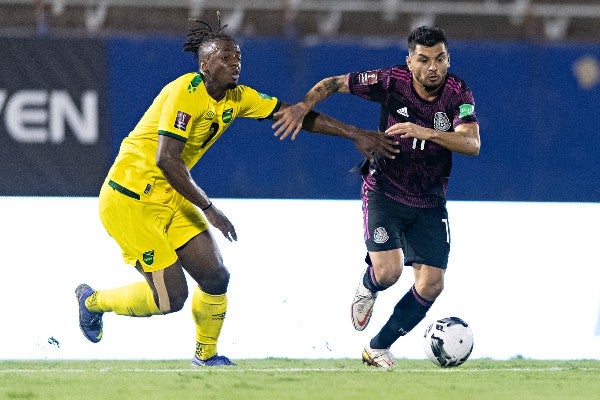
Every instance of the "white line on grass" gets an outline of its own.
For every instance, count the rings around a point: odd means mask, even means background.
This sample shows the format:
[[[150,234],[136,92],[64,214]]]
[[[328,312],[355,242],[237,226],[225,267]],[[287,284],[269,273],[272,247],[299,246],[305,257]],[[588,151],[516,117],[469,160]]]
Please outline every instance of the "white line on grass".
[[[0,374],[7,373],[63,373],[124,372],[135,373],[139,372],[146,373],[196,373],[211,372],[238,373],[257,372],[261,373],[270,372],[293,373],[304,372],[391,372],[387,370],[375,368],[354,369],[350,368],[250,368],[228,367],[200,367],[196,368],[176,369],[151,369],[129,368],[111,368],[89,369],[62,369],[58,368],[52,369],[0,369]],[[398,368],[393,370],[394,373],[425,373],[429,372],[440,373],[458,372],[462,373],[497,372],[547,372],[571,370],[572,369],[579,371],[600,371],[600,368],[587,368],[555,367],[533,368],[528,367],[524,368],[487,368],[483,369],[455,368],[423,369],[404,369]]]

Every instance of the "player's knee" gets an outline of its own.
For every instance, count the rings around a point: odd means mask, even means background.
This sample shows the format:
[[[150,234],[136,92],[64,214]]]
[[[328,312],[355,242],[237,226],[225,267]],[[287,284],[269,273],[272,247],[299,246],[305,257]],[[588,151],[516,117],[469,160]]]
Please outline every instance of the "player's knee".
[[[402,271],[402,266],[384,266],[377,269],[376,275],[377,283],[384,287],[389,287],[393,285],[397,282],[401,275]]]
[[[228,270],[227,269],[223,267],[219,272],[216,277],[215,280],[215,285],[221,288],[218,292],[225,293],[227,290],[230,278],[230,274]]]
[[[444,284],[443,281],[438,281],[431,285],[430,289],[431,291],[431,295],[435,297],[436,298],[441,294],[444,288]]]
[[[415,283],[415,287],[417,291],[421,296],[430,301],[434,301],[442,292],[444,288],[444,284],[443,280],[438,280],[434,281],[430,281],[424,282],[419,284]]]
[[[210,294],[222,294],[227,292],[230,276],[230,272],[224,267],[222,267],[217,270],[206,277],[200,284],[203,291]]]

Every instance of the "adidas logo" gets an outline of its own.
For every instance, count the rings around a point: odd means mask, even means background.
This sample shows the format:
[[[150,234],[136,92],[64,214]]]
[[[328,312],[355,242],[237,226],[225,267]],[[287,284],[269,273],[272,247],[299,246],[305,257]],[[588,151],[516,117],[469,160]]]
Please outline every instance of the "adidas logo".
[[[407,107],[402,107],[397,110],[397,113],[402,116],[408,118],[408,112]]]

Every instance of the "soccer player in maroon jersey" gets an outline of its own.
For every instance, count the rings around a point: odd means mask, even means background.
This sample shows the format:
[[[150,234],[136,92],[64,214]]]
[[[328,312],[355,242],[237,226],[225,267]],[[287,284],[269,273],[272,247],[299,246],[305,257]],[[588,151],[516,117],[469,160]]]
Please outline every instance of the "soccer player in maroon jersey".
[[[413,267],[414,285],[397,303],[390,317],[377,335],[366,345],[362,354],[363,361],[376,367],[391,368],[395,366],[395,359],[389,349],[396,340],[410,331],[422,320],[444,287],[444,276],[450,249],[450,232],[446,201],[446,191],[451,169],[453,152],[471,156],[478,155],[480,148],[479,124],[474,109],[475,103],[471,91],[460,78],[448,72],[450,61],[446,35],[442,29],[422,26],[409,33],[406,64],[375,70],[356,72],[324,79],[317,83],[300,102],[274,115],[279,118],[273,125],[275,135],[283,138],[297,135],[303,118],[316,104],[334,93],[349,93],[381,104],[378,130],[397,139],[400,152],[395,158],[387,158],[375,153],[354,169],[362,175],[362,194],[365,243],[368,251],[366,258],[368,266],[360,281],[351,309],[352,322],[356,330],[363,331],[369,322],[377,294],[397,282],[405,265]]]

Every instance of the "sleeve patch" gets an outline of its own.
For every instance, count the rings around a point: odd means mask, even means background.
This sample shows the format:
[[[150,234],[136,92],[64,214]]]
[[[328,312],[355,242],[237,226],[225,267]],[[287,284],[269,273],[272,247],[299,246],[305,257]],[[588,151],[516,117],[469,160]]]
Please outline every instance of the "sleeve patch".
[[[378,79],[378,72],[376,71],[366,71],[358,74],[357,79],[358,84],[363,85],[371,85],[377,83]]]
[[[474,114],[474,105],[470,104],[463,104],[459,106],[459,117],[462,118],[469,116]]]
[[[188,124],[191,119],[191,115],[181,111],[178,111],[177,114],[174,125],[175,128],[185,132]]]

